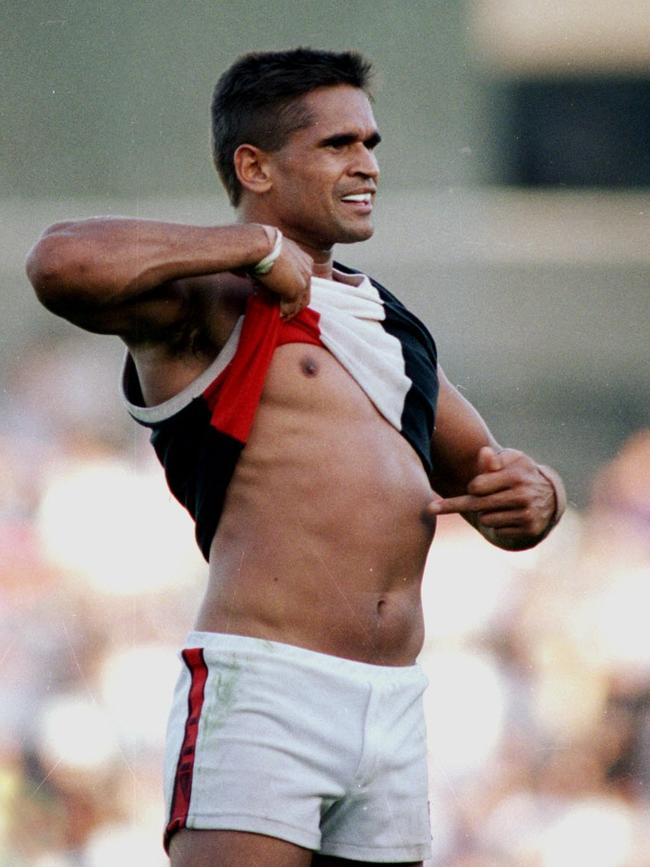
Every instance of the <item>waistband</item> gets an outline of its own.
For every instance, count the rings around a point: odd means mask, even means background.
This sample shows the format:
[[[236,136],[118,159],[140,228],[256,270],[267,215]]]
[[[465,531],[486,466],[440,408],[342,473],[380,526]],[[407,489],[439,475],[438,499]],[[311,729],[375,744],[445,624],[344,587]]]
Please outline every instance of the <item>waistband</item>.
[[[331,673],[337,673],[369,682],[398,682],[407,683],[428,681],[420,665],[416,663],[406,666],[379,665],[324,653],[299,646],[261,638],[234,634],[202,631],[191,631],[186,638],[184,648],[192,648],[199,647],[210,652],[225,653],[239,653],[251,658],[269,660],[276,659],[297,665],[314,668]]]

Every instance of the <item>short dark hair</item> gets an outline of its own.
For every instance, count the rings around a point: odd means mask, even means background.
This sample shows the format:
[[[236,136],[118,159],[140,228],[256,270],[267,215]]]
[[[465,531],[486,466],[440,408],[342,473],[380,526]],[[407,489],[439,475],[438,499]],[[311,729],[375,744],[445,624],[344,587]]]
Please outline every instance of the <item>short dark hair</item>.
[[[213,155],[215,166],[234,206],[239,205],[242,190],[234,169],[234,153],[241,144],[248,143],[269,151],[281,149],[290,134],[309,125],[311,117],[299,98],[316,88],[345,84],[363,89],[368,95],[371,72],[371,63],[357,52],[335,52],[305,48],[279,52],[249,53],[238,59],[220,78],[215,88],[211,107]]]

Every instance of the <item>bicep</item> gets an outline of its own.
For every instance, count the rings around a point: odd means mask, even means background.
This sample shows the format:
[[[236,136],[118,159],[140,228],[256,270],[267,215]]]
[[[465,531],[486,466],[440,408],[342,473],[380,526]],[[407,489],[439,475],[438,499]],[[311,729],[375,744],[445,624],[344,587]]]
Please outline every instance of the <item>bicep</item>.
[[[439,393],[436,414],[436,422],[432,441],[433,483],[436,490],[444,496],[454,496],[465,492],[467,484],[477,474],[477,458],[479,450],[485,446],[499,447],[484,420],[478,412],[449,381],[443,372],[439,367]]]

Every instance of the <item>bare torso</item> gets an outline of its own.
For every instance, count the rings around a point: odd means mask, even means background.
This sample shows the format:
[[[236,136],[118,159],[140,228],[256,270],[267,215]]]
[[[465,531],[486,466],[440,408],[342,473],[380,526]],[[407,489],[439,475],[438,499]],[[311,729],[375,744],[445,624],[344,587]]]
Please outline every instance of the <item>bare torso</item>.
[[[411,665],[421,648],[424,634],[419,585],[435,525],[423,513],[431,498],[431,489],[421,461],[409,443],[378,412],[359,386],[326,349],[296,342],[279,347],[274,354],[250,438],[238,462],[210,553],[209,583],[194,628],[261,637],[377,664]],[[166,397],[151,380],[146,358],[141,352],[138,365],[146,396],[157,401]],[[184,385],[177,380],[174,391]]]

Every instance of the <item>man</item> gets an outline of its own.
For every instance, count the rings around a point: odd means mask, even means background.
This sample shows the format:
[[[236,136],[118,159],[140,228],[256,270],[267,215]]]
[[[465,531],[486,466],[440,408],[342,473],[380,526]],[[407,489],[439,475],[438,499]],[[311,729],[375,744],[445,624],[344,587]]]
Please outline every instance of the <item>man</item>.
[[[420,584],[437,514],[460,512],[496,545],[513,550],[531,547],[544,538],[561,514],[563,495],[558,477],[519,451],[499,448],[480,417],[437,368],[434,343],[423,325],[379,284],[332,262],[332,245],[365,240],[372,235],[372,213],[379,175],[375,149],[380,139],[368,95],[369,65],[359,55],[302,50],[242,57],[218,82],[213,103],[214,159],[239,218],[233,226],[205,227],[105,218],[53,225],[28,257],[28,272],[39,298],[50,310],[91,331],[118,334],[129,347],[123,386],[130,413],[149,428],[172,490],[195,517],[198,542],[210,566],[207,591],[183,654],[184,665],[170,719],[166,776],[168,818],[166,841],[174,867],[254,865],[420,864],[429,853],[424,730],[420,699],[426,681],[415,661],[424,641]]]

